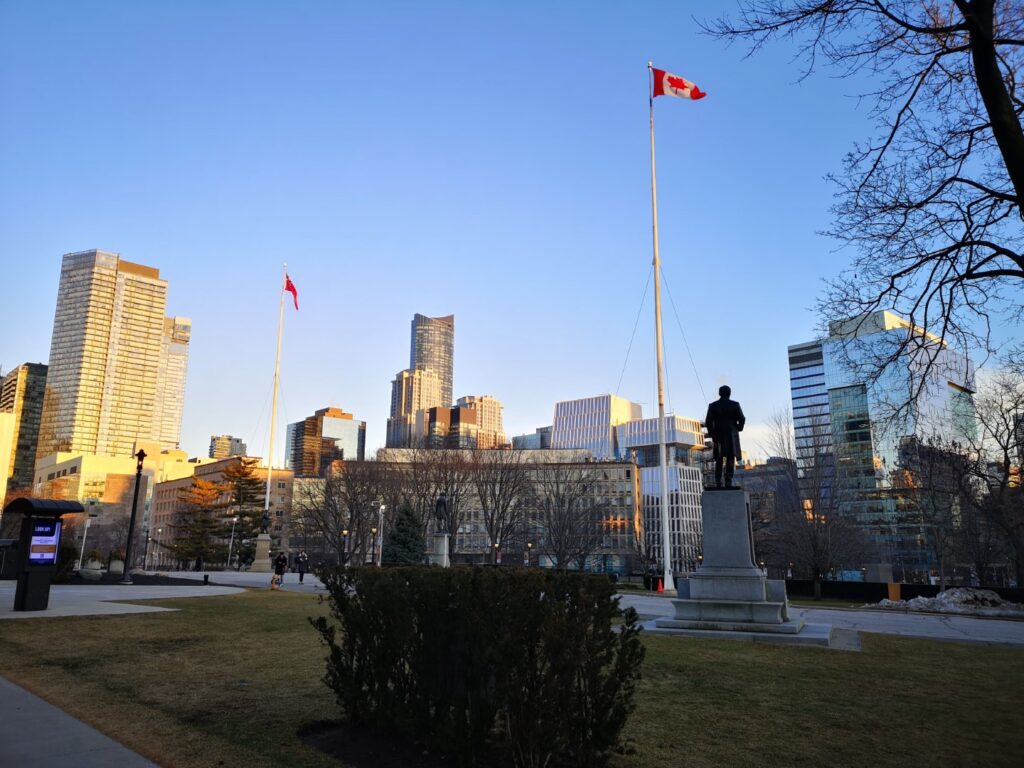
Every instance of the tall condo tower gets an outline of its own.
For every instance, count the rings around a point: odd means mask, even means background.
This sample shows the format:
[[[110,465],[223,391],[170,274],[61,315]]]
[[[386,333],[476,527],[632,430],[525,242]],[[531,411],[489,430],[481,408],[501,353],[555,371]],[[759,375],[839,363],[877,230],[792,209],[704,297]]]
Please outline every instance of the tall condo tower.
[[[437,372],[440,383],[440,402],[435,404],[444,407],[452,407],[453,385],[454,315],[433,318],[419,314],[415,314],[411,324],[410,370],[432,369]]]
[[[174,346],[182,343],[180,330],[176,341],[174,327],[189,328],[186,318],[173,318],[169,338],[166,320],[167,281],[161,279],[158,269],[122,260],[118,254],[93,249],[63,256],[36,460],[62,451],[115,456],[131,454],[137,440],[152,440],[169,444],[163,437],[172,435],[175,443],[179,432],[185,359]]]
[[[47,366],[39,363],[25,363],[8,372],[0,384],[0,413],[13,413],[12,446],[7,467],[8,481],[6,487],[0,485],[0,497],[9,490],[31,487],[33,476],[47,372]],[[9,457],[0,451],[0,462],[6,461]],[[4,468],[0,467],[0,476]]]

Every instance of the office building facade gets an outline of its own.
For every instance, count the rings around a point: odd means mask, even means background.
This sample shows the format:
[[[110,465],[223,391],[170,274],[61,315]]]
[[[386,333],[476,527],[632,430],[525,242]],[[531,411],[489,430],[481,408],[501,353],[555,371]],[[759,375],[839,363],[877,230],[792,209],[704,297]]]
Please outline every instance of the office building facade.
[[[470,409],[475,412],[476,436],[476,447],[483,449],[489,449],[506,447],[508,443],[503,426],[503,406],[500,401],[489,395],[469,396],[460,397],[457,402],[457,407]]]
[[[417,420],[419,412],[441,406],[441,397],[440,378],[434,369],[421,369],[419,370],[405,370],[398,373],[392,383],[391,414],[388,420],[386,444],[387,448],[400,448],[411,447],[422,442],[425,437]]]
[[[439,317],[430,317],[420,314],[415,314],[411,324],[410,370],[433,370],[438,374],[440,390],[439,401],[426,407],[440,406],[449,408],[453,403],[454,315]]]
[[[27,363],[10,370],[0,384],[0,413],[12,414],[12,443],[9,454],[0,452],[0,462],[6,462],[7,484],[0,484],[0,496],[9,490],[32,488],[35,461],[47,374],[47,365]]]
[[[317,411],[305,420],[287,425],[286,468],[293,470],[296,477],[327,477],[334,463],[340,461],[365,460],[366,422],[353,419],[353,415],[335,407],[328,407]]]
[[[191,336],[191,319],[183,317],[165,317],[161,345],[154,419],[155,439],[165,450],[177,450],[180,446],[180,435],[184,404],[189,347]]]
[[[555,450],[566,449],[587,449],[596,460],[614,460],[618,455],[616,442],[615,427],[621,424],[642,419],[642,407],[638,404],[614,395],[607,394],[593,397],[558,402],[555,406],[551,437],[551,448]]]
[[[210,445],[208,454],[209,458],[217,460],[228,458],[232,456],[247,456],[247,445],[242,439],[229,435],[212,435],[210,441]]]
[[[858,361],[863,362],[874,344],[888,345],[910,334],[928,335],[897,315],[884,309],[854,320],[832,324],[827,338],[788,347],[796,457],[803,498],[818,497],[861,526],[874,549],[874,559],[892,565],[896,579],[929,573],[933,565],[925,539],[930,534],[913,508],[914,500],[904,489],[911,447],[935,436],[948,440],[971,438],[975,427],[973,396],[975,388],[973,367],[969,359],[941,345],[935,338],[935,361],[930,373],[921,380],[911,375],[916,363],[901,357],[872,382],[858,373]],[[892,405],[908,398],[917,381],[911,406],[896,414]],[[813,480],[828,487],[810,490],[805,485]]]
[[[130,455],[137,440],[161,441],[161,437],[181,429],[164,429],[162,388],[167,381],[175,386],[182,377],[161,377],[161,359],[170,350],[165,345],[167,282],[160,278],[158,269],[122,260],[117,254],[93,250],[67,254],[63,257],[37,451],[37,459],[60,452],[78,452],[99,455]],[[168,407],[168,421],[173,421],[173,407]]]

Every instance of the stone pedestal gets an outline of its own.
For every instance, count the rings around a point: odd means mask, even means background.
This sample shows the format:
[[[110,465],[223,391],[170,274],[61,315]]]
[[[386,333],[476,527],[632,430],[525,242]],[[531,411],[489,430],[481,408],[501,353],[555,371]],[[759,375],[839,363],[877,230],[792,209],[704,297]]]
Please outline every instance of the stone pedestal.
[[[256,546],[254,560],[249,570],[252,572],[263,573],[268,573],[272,571],[272,565],[270,557],[271,536],[266,533],[260,533],[256,540]]]
[[[705,491],[702,498],[703,542],[703,563],[688,581],[688,599],[673,600],[676,618],[656,621],[656,627],[666,629],[693,630],[697,633],[745,632],[797,635],[803,627],[803,621],[789,621],[784,582],[769,581],[755,564],[752,530],[746,494],[741,490]]]
[[[429,560],[431,564],[446,568],[450,567],[449,548],[449,533],[434,533],[434,545],[433,552],[429,555]]]

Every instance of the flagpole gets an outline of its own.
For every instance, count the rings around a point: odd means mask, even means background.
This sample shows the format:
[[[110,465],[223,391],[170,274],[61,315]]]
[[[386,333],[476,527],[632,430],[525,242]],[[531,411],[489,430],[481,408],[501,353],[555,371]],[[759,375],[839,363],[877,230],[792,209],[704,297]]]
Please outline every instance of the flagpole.
[[[271,492],[272,470],[278,398],[281,345],[283,326],[284,302],[285,287],[287,276],[287,265],[284,263],[280,294],[279,311],[279,319],[272,398],[272,409],[270,427],[270,442],[268,450],[267,473],[267,482],[265,496],[264,513],[269,515]]]
[[[649,77],[650,144],[651,176],[652,224],[656,343],[659,454],[662,538],[663,542],[663,587],[666,592],[675,590],[672,572],[666,436],[663,373],[663,338],[660,290],[660,266],[656,176],[654,120],[653,103],[653,63],[648,61]]]

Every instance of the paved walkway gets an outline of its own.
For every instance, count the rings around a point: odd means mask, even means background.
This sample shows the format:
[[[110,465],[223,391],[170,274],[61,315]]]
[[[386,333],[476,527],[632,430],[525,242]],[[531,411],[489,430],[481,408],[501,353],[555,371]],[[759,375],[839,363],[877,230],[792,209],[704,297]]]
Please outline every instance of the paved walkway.
[[[77,768],[158,768],[155,764],[38,697],[0,677],[0,765],[22,768],[63,768],[68,765]]]
[[[129,614],[167,611],[175,609],[145,605],[135,605],[117,601],[196,597],[235,594],[241,591],[237,588],[226,586],[161,586],[105,584],[87,585],[55,585],[51,587],[47,611],[14,612],[13,607],[16,585],[13,581],[0,582],[0,619],[25,619],[49,617]]]
[[[213,584],[260,589],[270,589],[271,573],[255,573],[247,571],[211,571],[206,573]],[[324,593],[323,584],[311,573],[305,573],[302,585],[299,581],[299,574],[290,572],[284,575],[282,589],[289,591],[312,593]],[[179,579],[190,579],[202,582],[204,574],[199,572],[176,571],[164,572],[160,571],[155,573]]]
[[[938,615],[875,610],[854,610],[795,607],[791,605],[789,611],[791,618],[802,618],[807,624],[828,624],[835,628],[927,639],[1003,645],[1024,646],[1024,621],[1003,620],[952,615]],[[650,595],[624,593],[622,597],[621,605],[633,607],[644,617],[674,616],[674,607],[669,599]]]

